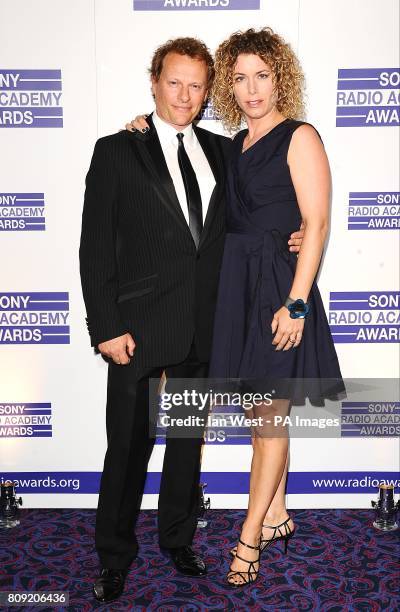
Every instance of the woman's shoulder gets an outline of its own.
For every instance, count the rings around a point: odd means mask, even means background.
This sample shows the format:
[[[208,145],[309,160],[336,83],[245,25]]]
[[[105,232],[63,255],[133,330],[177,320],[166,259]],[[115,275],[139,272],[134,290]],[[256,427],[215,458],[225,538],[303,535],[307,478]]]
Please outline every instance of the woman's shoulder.
[[[317,159],[320,155],[325,155],[324,150],[324,144],[320,135],[315,126],[307,122],[296,121],[296,125],[287,140],[288,146],[288,152],[287,157],[289,165],[296,159],[300,160],[311,159]]]
[[[308,122],[300,120],[290,119],[288,121],[289,132],[292,137],[296,132],[296,140],[307,140],[312,139],[316,136],[322,141],[320,134],[314,125]]]

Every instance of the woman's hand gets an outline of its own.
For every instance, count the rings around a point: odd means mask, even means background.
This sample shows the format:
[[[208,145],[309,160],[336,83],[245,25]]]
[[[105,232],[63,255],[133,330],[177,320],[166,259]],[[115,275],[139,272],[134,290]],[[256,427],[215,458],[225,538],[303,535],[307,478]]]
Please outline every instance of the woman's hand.
[[[283,305],[274,315],[273,320],[271,324],[272,334],[275,334],[272,344],[276,346],[276,350],[283,350],[285,351],[298,346],[301,342],[304,326],[304,319],[299,318],[295,319],[291,318],[289,310]]]
[[[132,132],[136,130],[139,131],[143,132],[143,133],[149,130],[149,126],[147,122],[146,123],[147,114],[143,114],[145,115],[139,115],[134,118],[130,123],[125,124],[125,129]]]

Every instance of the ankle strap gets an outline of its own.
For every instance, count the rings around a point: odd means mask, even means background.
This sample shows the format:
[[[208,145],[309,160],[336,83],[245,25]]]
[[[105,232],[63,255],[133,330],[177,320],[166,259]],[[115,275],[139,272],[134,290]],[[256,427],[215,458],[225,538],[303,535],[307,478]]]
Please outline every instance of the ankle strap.
[[[253,546],[249,545],[244,542],[239,538],[239,543],[240,543],[245,546],[251,549],[255,550],[259,550],[260,546],[261,545],[255,546]]]
[[[263,524],[263,527],[267,527],[272,529],[276,529],[282,526],[283,526],[288,523],[288,522],[291,518],[289,515],[288,518],[280,524],[278,525],[273,526],[265,524]]]

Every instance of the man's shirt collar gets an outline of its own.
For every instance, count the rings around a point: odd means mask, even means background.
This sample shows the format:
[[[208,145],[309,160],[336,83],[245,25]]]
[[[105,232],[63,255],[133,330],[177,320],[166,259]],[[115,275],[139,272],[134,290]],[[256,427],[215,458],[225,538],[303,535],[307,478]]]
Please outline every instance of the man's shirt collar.
[[[184,138],[183,140],[185,147],[192,148],[196,146],[197,142],[192,124],[189,125],[182,129],[176,129],[176,128],[159,117],[155,110],[152,117],[153,119],[153,123],[157,131],[160,141],[166,143],[170,143],[177,148],[178,144],[177,134],[180,132],[184,134]]]

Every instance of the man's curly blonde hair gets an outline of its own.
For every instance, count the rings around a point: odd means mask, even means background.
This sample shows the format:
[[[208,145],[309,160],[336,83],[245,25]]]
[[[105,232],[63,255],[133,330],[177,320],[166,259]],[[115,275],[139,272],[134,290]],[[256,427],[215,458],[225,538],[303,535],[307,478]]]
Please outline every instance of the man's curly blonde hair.
[[[211,99],[216,114],[222,121],[225,127],[231,132],[240,128],[242,117],[242,112],[236,101],[233,90],[233,75],[238,56],[242,54],[253,54],[258,56],[268,65],[272,72],[275,90],[277,97],[276,107],[286,118],[299,119],[304,118],[304,76],[299,61],[290,46],[270,28],[266,27],[257,31],[252,28],[242,32],[236,32],[218,46],[215,57],[215,78],[211,93]]]

